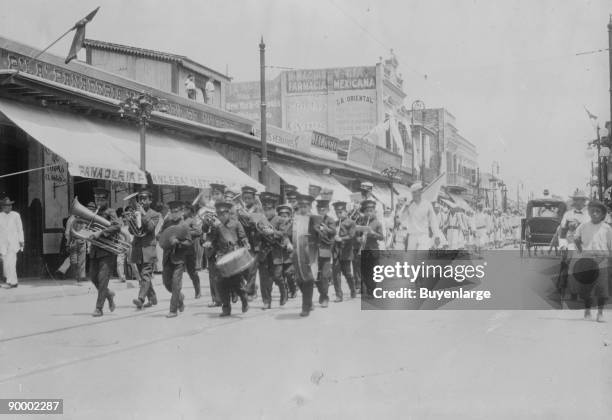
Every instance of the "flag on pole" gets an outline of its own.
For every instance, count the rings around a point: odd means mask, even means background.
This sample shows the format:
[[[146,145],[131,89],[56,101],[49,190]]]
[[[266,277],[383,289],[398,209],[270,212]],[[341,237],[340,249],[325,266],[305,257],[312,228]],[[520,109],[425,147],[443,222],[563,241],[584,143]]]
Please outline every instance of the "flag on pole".
[[[437,200],[442,186],[446,185],[446,173],[444,172],[433,181],[430,184],[423,188],[422,193],[422,199],[427,201],[434,202]]]
[[[65,62],[66,65],[72,60],[76,58],[78,53],[82,47],[85,37],[85,32],[86,24],[90,22],[94,17],[98,11],[100,7],[98,7],[86,16],[82,19],[76,23],[72,29],[76,29],[75,35],[69,52]]]
[[[390,135],[392,140],[396,145],[399,153],[402,159],[402,166],[404,163],[404,153],[405,153],[403,141],[398,126],[397,120],[391,118],[389,122]]]
[[[385,121],[377,125],[370,130],[363,138],[381,147],[386,148],[386,132],[388,128],[388,120]]]
[[[589,111],[586,107],[585,105],[584,107],[585,111],[586,111],[588,116],[590,119],[597,120],[597,116],[596,116],[589,112]]]

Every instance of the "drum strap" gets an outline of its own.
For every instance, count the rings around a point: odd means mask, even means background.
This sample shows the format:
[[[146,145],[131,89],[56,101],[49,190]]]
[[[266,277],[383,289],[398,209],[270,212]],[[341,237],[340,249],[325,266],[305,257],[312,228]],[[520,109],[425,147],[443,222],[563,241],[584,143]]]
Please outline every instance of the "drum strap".
[[[223,238],[226,243],[228,244],[228,248],[231,250],[235,249],[237,244],[233,242],[237,239],[233,236],[229,230],[226,225],[223,225],[219,227],[219,232]]]

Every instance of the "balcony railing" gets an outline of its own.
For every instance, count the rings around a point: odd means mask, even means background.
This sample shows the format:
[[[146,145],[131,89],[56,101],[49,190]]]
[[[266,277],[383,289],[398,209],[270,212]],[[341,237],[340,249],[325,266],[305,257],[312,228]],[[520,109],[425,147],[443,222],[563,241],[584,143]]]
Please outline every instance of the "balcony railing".
[[[471,187],[474,185],[471,179],[471,177],[462,175],[463,174],[455,173],[450,173],[448,174],[447,175],[447,181],[448,185],[458,186],[465,187]]]

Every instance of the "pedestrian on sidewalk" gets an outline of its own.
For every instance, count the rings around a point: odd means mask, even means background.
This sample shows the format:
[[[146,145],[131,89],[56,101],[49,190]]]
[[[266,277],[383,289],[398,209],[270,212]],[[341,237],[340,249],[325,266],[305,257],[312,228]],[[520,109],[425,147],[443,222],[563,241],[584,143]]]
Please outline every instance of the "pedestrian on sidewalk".
[[[14,203],[8,196],[4,196],[0,201],[0,258],[2,261],[4,275],[7,283],[6,288],[16,288],[18,285],[18,279],[16,269],[17,253],[23,251],[24,247],[24,236],[22,223],[20,215],[11,209]]]

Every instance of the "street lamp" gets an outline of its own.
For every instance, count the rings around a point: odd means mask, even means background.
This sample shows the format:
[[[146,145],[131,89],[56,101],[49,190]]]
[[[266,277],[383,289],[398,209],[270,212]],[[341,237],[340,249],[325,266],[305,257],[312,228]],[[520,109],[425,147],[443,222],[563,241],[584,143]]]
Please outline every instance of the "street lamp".
[[[161,112],[167,112],[167,108],[165,104],[165,100],[156,98],[147,93],[141,93],[129,96],[124,100],[119,103],[119,115],[123,118],[126,114],[137,119],[140,129],[140,168],[144,173],[146,170],[146,130],[153,111],[157,109]]]

